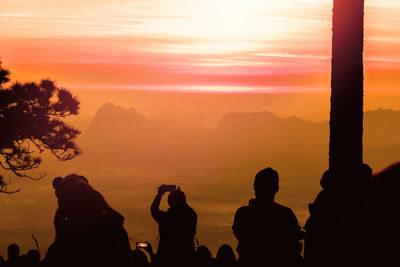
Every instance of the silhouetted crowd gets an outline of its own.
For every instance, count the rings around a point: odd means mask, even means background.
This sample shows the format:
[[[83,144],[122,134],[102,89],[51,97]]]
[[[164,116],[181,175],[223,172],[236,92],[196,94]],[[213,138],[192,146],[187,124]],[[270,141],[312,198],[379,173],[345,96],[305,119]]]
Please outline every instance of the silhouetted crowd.
[[[1,255],[0,258],[0,266],[14,267],[32,267],[39,266],[40,264],[40,254],[38,250],[29,250],[26,254],[20,255],[20,249],[18,245],[16,244],[10,244],[7,251],[8,253],[8,257],[6,261]]]
[[[63,177],[58,177],[53,180],[53,185],[58,202],[58,207],[54,216],[55,238],[42,260],[38,250],[31,250],[25,255],[20,255],[19,245],[11,244],[8,248],[8,256],[6,260],[0,255],[0,267],[6,266],[25,267],[33,266],[50,267],[90,266],[97,267],[107,266],[124,267],[211,267],[306,266],[302,255],[302,240],[325,239],[327,243],[335,239],[334,235],[344,234],[334,230],[338,219],[343,218],[334,212],[338,209],[346,210],[345,205],[341,206],[337,194],[333,194],[338,179],[332,179],[333,174],[327,171],[320,182],[324,189],[310,207],[310,217],[305,227],[307,234],[303,232],[292,210],[275,202],[275,196],[279,189],[279,177],[277,172],[271,168],[266,168],[256,174],[254,181],[255,198],[249,200],[248,205],[240,207],[235,214],[232,230],[239,243],[236,249],[239,256],[237,260],[233,248],[226,244],[222,245],[214,258],[208,248],[204,245],[196,246],[197,214],[189,205],[183,191],[179,187],[161,184],[150,208],[151,215],[159,227],[159,239],[157,252],[153,252],[152,244],[145,242],[137,242],[136,249],[132,250],[129,241],[128,236],[123,226],[124,217],[109,206],[101,194],[94,189],[85,177],[73,174]],[[340,198],[351,197],[354,205],[362,205],[362,194],[358,194],[360,185],[366,186],[367,180],[371,179],[372,171],[365,163],[354,175],[352,182]],[[391,179],[398,176],[400,163],[380,174],[381,179]],[[324,251],[328,247],[306,247],[306,253],[317,255],[326,262]],[[333,225],[329,232],[318,228],[320,220],[327,220]],[[160,210],[160,202],[168,191],[169,210]],[[349,238],[349,244],[341,244],[343,248],[354,245]],[[373,186],[380,185],[373,181]],[[348,215],[356,218],[353,213]]]

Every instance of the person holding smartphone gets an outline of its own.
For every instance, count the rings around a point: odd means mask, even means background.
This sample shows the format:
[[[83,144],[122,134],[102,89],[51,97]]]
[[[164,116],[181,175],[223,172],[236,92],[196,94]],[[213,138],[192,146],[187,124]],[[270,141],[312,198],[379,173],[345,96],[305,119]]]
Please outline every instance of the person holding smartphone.
[[[186,203],[186,197],[179,187],[167,185],[161,185],[158,189],[157,194],[151,206],[151,214],[154,219],[159,225],[159,243],[157,253],[157,267],[162,266],[190,266],[194,256],[195,250],[194,238],[196,233],[197,221],[197,213]],[[170,207],[166,212],[159,209],[160,204],[162,197],[166,192],[170,192],[168,198],[168,203]]]

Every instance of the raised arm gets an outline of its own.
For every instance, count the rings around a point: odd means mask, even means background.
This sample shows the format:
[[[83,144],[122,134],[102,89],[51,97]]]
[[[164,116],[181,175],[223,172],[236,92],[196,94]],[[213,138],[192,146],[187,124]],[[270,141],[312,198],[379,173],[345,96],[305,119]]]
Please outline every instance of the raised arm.
[[[161,218],[166,212],[160,210],[159,208],[163,194],[166,192],[162,190],[162,187],[158,187],[158,192],[154,199],[150,209],[152,217],[158,222],[159,222]]]

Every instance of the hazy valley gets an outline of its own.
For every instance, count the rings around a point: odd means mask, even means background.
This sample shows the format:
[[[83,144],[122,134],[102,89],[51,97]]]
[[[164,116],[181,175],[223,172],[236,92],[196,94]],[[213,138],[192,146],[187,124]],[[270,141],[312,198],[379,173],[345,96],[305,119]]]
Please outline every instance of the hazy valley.
[[[228,113],[212,119],[217,122],[204,125],[197,123],[202,117],[187,113],[184,121],[171,118],[149,117],[134,107],[126,108],[113,103],[102,104],[93,115],[83,112],[87,127],[82,128],[83,133],[78,141],[84,153],[70,162],[62,163],[46,155],[39,171],[48,173],[45,178],[36,182],[28,180],[14,179],[11,188],[22,188],[21,192],[14,195],[0,195],[2,218],[0,225],[1,245],[0,254],[4,254],[5,248],[11,241],[21,244],[23,250],[33,247],[32,232],[38,238],[44,252],[54,237],[52,221],[57,202],[50,184],[53,177],[76,173],[85,175],[94,187],[102,193],[111,205],[125,216],[125,224],[132,242],[148,240],[156,244],[157,226],[150,216],[149,209],[158,185],[163,183],[180,185],[187,195],[190,204],[199,214],[198,237],[200,242],[209,246],[213,252],[223,243],[237,245],[230,228],[236,208],[246,204],[252,196],[252,184],[255,173],[266,166],[271,166],[279,171],[281,179],[281,189],[277,196],[278,201],[292,208],[303,226],[308,215],[307,204],[313,200],[320,189],[319,180],[328,163],[328,150],[329,132],[328,121],[316,122],[292,116],[278,116],[268,111],[253,111]],[[377,171],[400,158],[400,112],[387,109],[366,111],[364,120],[365,132],[364,138],[365,160]]]

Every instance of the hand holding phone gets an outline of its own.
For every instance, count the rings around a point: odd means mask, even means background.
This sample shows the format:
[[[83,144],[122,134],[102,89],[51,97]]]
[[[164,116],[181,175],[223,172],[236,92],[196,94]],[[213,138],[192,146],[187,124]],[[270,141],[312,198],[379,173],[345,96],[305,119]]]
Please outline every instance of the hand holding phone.
[[[146,240],[145,242],[136,242],[136,248],[147,248],[149,244]]]
[[[158,194],[164,195],[163,194],[166,192],[170,192],[176,189],[177,187],[176,185],[172,185],[162,184],[158,189]]]

